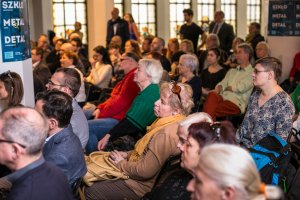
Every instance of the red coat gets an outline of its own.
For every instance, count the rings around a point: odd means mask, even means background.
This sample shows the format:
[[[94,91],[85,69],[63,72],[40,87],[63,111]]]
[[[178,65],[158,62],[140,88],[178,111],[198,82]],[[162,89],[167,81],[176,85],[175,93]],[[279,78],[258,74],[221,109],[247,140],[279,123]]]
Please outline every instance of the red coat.
[[[122,120],[125,116],[132,103],[134,99],[140,91],[140,89],[137,84],[133,81],[136,68],[132,70],[124,76],[122,80],[114,87],[111,93],[111,97],[101,104],[99,104],[97,108],[101,109],[100,110],[100,115],[96,118],[113,118],[118,120]]]

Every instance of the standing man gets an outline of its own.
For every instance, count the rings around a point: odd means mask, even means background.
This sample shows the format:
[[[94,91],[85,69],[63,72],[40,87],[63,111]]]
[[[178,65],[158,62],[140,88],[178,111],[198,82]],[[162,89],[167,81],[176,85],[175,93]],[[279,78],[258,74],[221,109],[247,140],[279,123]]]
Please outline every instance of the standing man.
[[[130,38],[129,29],[128,23],[124,20],[119,17],[119,12],[118,8],[113,8],[112,12],[111,10],[111,14],[112,18],[107,22],[107,33],[106,40],[107,44],[106,43],[107,49],[113,36],[118,35],[121,37],[122,41],[122,48],[124,48],[125,44],[126,41]]]
[[[62,171],[52,164],[45,161],[42,155],[42,149],[46,139],[48,130],[48,126],[46,121],[41,114],[31,108],[22,107],[6,109],[0,116],[0,163],[6,165],[13,173],[7,176],[8,181],[12,183],[11,189],[7,199],[21,200],[22,199],[64,200],[74,199],[66,178]]]
[[[229,53],[232,45],[232,42],[234,38],[234,34],[233,27],[229,24],[225,23],[224,19],[225,15],[224,12],[219,10],[218,12],[217,10],[214,16],[214,21],[210,23],[209,28],[209,33],[213,33],[217,35],[218,35],[220,43],[220,48],[226,52],[227,53]]]
[[[74,97],[78,94],[81,83],[80,74],[75,70],[77,69],[69,68],[61,68],[57,69],[55,73],[54,73],[46,86],[48,90],[56,89],[61,91],[67,94],[73,98],[72,103],[73,113],[71,119],[71,124],[73,131],[78,137],[81,143],[83,149],[84,149],[87,143],[89,135],[88,123],[86,118],[81,108],[78,104]]]
[[[253,82],[251,74],[253,73],[253,68],[250,61],[253,56],[253,52],[252,48],[249,44],[243,43],[238,46],[237,60],[240,65],[235,68],[229,70],[224,78],[215,88],[215,90],[209,93],[203,107],[203,112],[208,113],[216,122],[216,117],[222,117],[240,114],[245,112],[253,87]]]
[[[201,36],[202,42],[200,46],[202,46],[203,45],[205,40],[206,40],[206,36],[205,31],[204,31],[196,24],[192,21],[193,16],[193,12],[192,9],[188,8],[183,10],[184,18],[184,19],[186,23],[183,25],[181,27],[179,33],[180,31],[180,38],[181,40],[186,39],[192,40],[194,48],[194,52],[197,52],[198,40],[200,34]]]
[[[169,61],[163,53],[163,50],[165,46],[165,42],[163,38],[157,37],[155,37],[152,41],[150,49],[151,49],[151,52],[159,52],[157,53],[161,54],[161,58],[160,61],[163,68],[165,70],[168,72],[172,71],[171,70],[171,65]]]

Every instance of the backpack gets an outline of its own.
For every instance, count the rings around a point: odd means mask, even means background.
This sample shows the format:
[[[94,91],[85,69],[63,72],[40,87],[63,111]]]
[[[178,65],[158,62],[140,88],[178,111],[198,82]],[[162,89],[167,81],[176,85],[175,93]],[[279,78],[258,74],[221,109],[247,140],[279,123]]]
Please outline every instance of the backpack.
[[[270,184],[280,186],[286,192],[286,181],[287,167],[292,155],[291,145],[278,136],[277,134],[273,133],[268,133],[266,137],[265,137],[259,141],[250,149],[250,153],[253,158],[260,173],[262,181],[267,184]]]

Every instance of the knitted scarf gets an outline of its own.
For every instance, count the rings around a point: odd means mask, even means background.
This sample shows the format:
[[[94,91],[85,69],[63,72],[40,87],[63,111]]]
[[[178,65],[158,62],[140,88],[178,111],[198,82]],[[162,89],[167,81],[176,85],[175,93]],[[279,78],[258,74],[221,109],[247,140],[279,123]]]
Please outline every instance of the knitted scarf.
[[[146,149],[152,138],[154,136],[159,132],[159,130],[172,123],[177,122],[185,118],[185,116],[181,114],[176,114],[178,115],[172,115],[167,117],[161,118],[156,119],[151,125],[147,127],[147,132],[135,145],[135,147],[129,159],[129,161],[138,161],[141,157],[142,156],[145,149]]]

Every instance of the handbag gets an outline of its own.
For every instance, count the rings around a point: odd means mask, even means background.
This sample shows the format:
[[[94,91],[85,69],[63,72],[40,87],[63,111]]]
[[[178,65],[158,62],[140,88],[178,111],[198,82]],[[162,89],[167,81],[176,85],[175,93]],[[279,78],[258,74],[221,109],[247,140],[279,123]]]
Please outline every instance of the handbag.
[[[85,176],[83,178],[84,183],[88,186],[91,186],[94,182],[106,180],[128,179],[129,179],[129,176],[128,176],[114,165],[114,164],[109,161],[108,159],[110,152],[94,152],[87,156],[85,157],[86,161],[87,168],[87,172]]]

